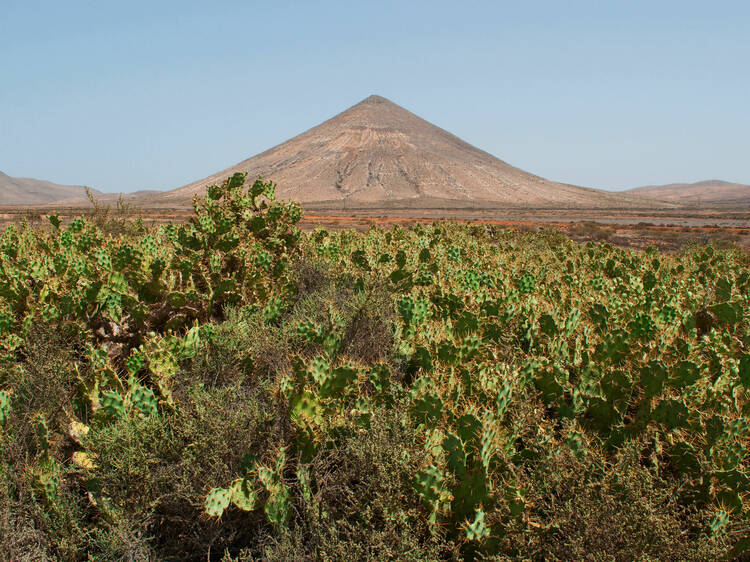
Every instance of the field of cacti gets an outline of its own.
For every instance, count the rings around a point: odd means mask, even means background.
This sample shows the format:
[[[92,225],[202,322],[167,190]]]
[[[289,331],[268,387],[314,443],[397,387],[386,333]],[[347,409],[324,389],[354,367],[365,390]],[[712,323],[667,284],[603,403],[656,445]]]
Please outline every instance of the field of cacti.
[[[11,224],[0,236],[0,538],[6,558],[121,559],[731,559],[750,553],[750,257],[743,249],[694,246],[674,254],[619,249],[603,243],[577,244],[555,232],[521,234],[485,225],[442,223],[390,229],[299,232],[300,206],[274,200],[274,184],[237,175],[195,202],[196,217],[187,224],[147,228],[135,221],[114,236],[85,218],[64,223],[52,215],[45,229]]]

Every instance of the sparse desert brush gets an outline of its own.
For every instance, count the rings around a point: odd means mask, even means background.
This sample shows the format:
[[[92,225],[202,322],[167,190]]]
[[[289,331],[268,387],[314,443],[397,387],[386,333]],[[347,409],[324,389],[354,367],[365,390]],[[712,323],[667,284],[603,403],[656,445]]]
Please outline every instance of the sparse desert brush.
[[[612,235],[612,231],[610,227],[603,226],[595,222],[585,221],[577,223],[569,228],[571,234],[583,237],[589,240],[598,241],[605,241],[610,239]]]

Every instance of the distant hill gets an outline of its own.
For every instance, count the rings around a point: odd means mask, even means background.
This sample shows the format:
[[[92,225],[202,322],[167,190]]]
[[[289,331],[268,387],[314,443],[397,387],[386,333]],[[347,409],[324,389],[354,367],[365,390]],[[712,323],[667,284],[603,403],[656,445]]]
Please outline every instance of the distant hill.
[[[150,202],[164,191],[158,190],[141,190],[133,192],[123,193],[118,192],[112,193],[108,193],[91,190],[95,197],[96,202],[104,205],[115,206],[121,197],[124,202],[132,204],[140,208],[147,208]],[[83,208],[90,207],[92,204],[84,192],[82,196],[77,196],[48,204],[53,207],[66,207]]]
[[[0,206],[19,206],[43,204],[75,199],[86,199],[85,187],[79,186],[60,185],[47,181],[29,178],[14,178],[0,172]],[[92,190],[95,194],[99,194],[97,190]]]
[[[306,203],[357,204],[386,207],[402,201],[416,209],[424,202],[432,207],[439,203],[444,206],[491,203],[495,206],[549,208],[614,208],[651,207],[651,203],[637,197],[554,182],[523,171],[475,147],[380,96],[370,96],[361,102],[321,124],[273,148],[189,185],[148,198],[148,204],[163,206],[187,204],[195,194],[204,192],[206,185],[219,182],[238,171],[248,171],[250,178],[261,175],[278,183],[278,196]]]
[[[750,206],[750,185],[734,183],[718,180],[708,180],[695,183],[681,183],[662,185],[653,185],[634,188],[625,192],[635,195],[668,202],[696,205],[739,206],[745,207]]]

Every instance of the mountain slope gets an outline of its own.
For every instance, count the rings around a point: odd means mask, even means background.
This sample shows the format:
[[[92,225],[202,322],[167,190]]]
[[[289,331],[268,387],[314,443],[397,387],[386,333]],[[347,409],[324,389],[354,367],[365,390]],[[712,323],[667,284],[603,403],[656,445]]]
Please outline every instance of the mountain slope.
[[[176,204],[188,202],[196,193],[202,193],[208,184],[218,183],[236,171],[247,171],[250,177],[261,175],[278,183],[280,198],[291,198],[301,202],[360,202],[370,204],[410,201],[413,206],[418,206],[420,200],[444,200],[450,202],[488,202],[515,207],[594,208],[649,206],[648,202],[635,197],[553,182],[518,169],[450,134],[380,96],[372,96],[327,121],[273,148],[201,180],[163,194],[153,199],[156,204]]]
[[[19,206],[43,204],[68,200],[85,198],[85,188],[81,186],[73,186],[61,185],[46,181],[29,178],[14,178],[0,172],[0,205],[7,206]]]
[[[626,192],[639,196],[676,203],[708,205],[731,206],[739,205],[744,206],[750,206],[750,185],[727,182],[719,180],[708,180],[690,184],[684,183],[637,187]]]

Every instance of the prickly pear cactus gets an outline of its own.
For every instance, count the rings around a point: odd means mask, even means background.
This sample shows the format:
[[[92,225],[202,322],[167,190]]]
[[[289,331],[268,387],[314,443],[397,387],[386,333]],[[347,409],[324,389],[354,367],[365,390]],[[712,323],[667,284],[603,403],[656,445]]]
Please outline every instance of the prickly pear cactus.
[[[48,459],[39,463],[34,478],[35,487],[41,492],[45,500],[48,504],[52,504],[57,499],[60,485],[60,479],[59,468],[56,462]]]
[[[128,397],[130,405],[137,412],[144,416],[152,416],[157,415],[157,400],[153,391],[145,387],[132,377],[129,382],[129,392]]]
[[[106,391],[102,393],[100,400],[101,408],[104,413],[116,419],[124,419],[126,416],[126,408],[124,399],[117,391]]]
[[[231,502],[237,507],[244,511],[252,511],[258,508],[258,498],[253,486],[253,482],[247,478],[241,478],[233,482],[229,489]]]
[[[6,425],[10,417],[11,413],[11,398],[10,394],[6,391],[0,391],[0,428]]]
[[[229,505],[231,500],[231,494],[229,490],[222,488],[213,488],[209,493],[206,498],[204,506],[205,511],[209,516],[216,517],[221,517]]]
[[[34,426],[38,444],[42,456],[47,457],[49,456],[50,439],[50,433],[48,428],[46,419],[43,414],[37,414],[34,418]]]

